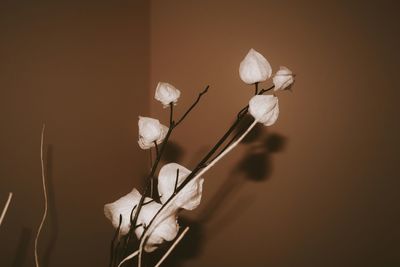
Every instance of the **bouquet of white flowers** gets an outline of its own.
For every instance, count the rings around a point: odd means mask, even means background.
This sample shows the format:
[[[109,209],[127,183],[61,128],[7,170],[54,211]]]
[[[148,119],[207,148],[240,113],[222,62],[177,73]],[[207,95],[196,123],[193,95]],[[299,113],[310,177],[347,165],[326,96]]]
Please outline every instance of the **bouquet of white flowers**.
[[[196,166],[191,171],[178,163],[169,163],[161,167],[157,176],[155,176],[160,161],[173,131],[189,114],[208,90],[209,85],[200,93],[195,101],[179,119],[174,119],[173,108],[177,103],[182,92],[169,83],[160,82],[156,88],[155,99],[161,102],[164,108],[169,108],[170,115],[169,126],[162,125],[159,120],[148,117],[140,117],[138,122],[139,130],[138,144],[143,149],[154,149],[156,156],[142,194],[135,188],[126,195],[115,201],[104,206],[105,215],[117,230],[111,245],[110,267],[120,266],[127,261],[137,256],[137,266],[142,266],[142,256],[144,252],[151,253],[166,242],[173,242],[155,266],[159,266],[183,237],[189,229],[189,226],[180,232],[178,221],[179,210],[193,210],[200,204],[204,180],[203,176],[208,170],[235,147],[251,130],[258,122],[268,126],[275,123],[279,114],[278,98],[274,95],[263,95],[267,92],[289,89],[294,81],[294,74],[287,68],[281,67],[272,78],[273,86],[263,89],[259,87],[260,83],[265,81],[272,76],[272,69],[265,57],[252,48],[240,64],[239,71],[240,77],[245,83],[255,86],[255,93],[246,106],[239,111],[233,124]],[[228,139],[247,113],[254,117],[254,121],[245,130]],[[136,239],[136,249],[128,253],[129,244]]]

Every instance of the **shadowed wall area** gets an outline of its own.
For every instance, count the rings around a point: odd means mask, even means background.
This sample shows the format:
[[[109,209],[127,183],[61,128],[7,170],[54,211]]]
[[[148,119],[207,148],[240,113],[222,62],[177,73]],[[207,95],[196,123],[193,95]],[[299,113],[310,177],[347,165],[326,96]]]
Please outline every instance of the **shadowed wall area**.
[[[183,92],[176,109],[177,114],[183,112],[205,85],[210,84],[210,89],[194,112],[173,134],[174,150],[180,153],[180,163],[191,169],[225,131],[240,108],[247,103],[254,90],[241,81],[238,74],[239,64],[250,48],[254,48],[266,56],[275,71],[284,64],[297,74],[293,92],[279,93],[281,113],[277,123],[269,128],[259,129],[257,138],[242,145],[206,174],[202,204],[197,211],[185,214],[195,225],[167,266],[400,266],[400,209],[398,157],[399,145],[398,111],[396,107],[400,95],[397,77],[399,66],[399,31],[398,8],[396,2],[332,1],[152,1],[151,16],[151,95],[159,81],[169,81]],[[167,123],[168,112],[157,102],[151,101],[152,114]]]
[[[55,1],[38,2],[34,1],[3,1],[0,5],[0,120],[2,125],[0,143],[0,201],[1,209],[9,191],[13,191],[15,195],[5,220],[0,229],[0,266],[34,266],[33,243],[43,210],[43,201],[40,171],[40,134],[42,123],[46,122],[46,133],[45,142],[50,206],[48,220],[42,232],[39,250],[42,266],[107,266],[109,258],[109,246],[114,230],[103,214],[103,205],[118,198],[139,184],[146,169],[144,153],[137,147],[137,116],[148,110],[148,100],[149,7],[146,1],[91,2]]]

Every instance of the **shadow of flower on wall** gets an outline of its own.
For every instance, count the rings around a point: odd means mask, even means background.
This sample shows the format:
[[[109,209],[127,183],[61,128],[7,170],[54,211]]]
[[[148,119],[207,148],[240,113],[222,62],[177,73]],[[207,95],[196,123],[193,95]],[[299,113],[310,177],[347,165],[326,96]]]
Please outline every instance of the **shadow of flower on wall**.
[[[182,266],[184,261],[198,257],[202,252],[207,241],[211,240],[225,228],[233,222],[255,201],[255,197],[250,195],[246,195],[238,199],[236,204],[232,205],[232,210],[223,210],[224,204],[231,202],[245,184],[251,182],[264,182],[271,178],[273,167],[273,161],[272,156],[276,153],[283,151],[287,142],[286,138],[280,134],[267,132],[263,125],[258,125],[241,143],[245,148],[244,154],[211,199],[207,201],[201,212],[201,216],[195,220],[190,220],[186,218],[182,218],[179,222],[181,227],[190,226],[190,230],[164,264],[167,266],[177,267]],[[239,133],[245,130],[252,119],[248,118],[237,131]]]

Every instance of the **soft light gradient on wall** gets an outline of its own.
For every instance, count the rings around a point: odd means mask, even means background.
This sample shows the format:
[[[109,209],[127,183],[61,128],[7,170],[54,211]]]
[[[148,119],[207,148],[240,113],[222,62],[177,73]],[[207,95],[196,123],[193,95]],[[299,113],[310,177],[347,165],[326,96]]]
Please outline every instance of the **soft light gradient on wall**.
[[[165,266],[234,266],[336,266],[400,266],[400,209],[398,157],[399,134],[397,102],[400,96],[397,75],[399,68],[399,21],[396,3],[389,1],[251,1],[137,0],[118,2],[91,2],[71,3],[67,1],[33,3],[11,2],[0,4],[0,120],[3,126],[0,137],[0,203],[4,202],[9,191],[16,193],[6,218],[0,229],[0,266],[33,266],[33,239],[43,209],[40,176],[39,140],[42,121],[47,123],[46,141],[50,203],[49,219],[44,229],[39,250],[45,266],[107,266],[113,229],[103,214],[103,205],[126,193],[134,186],[140,188],[143,176],[148,170],[148,155],[137,146],[137,115],[152,116],[167,122],[169,114],[152,98],[158,81],[170,82],[183,92],[175,113],[183,113],[208,83],[211,87],[189,118],[176,129],[167,153],[167,162],[175,161],[191,169],[227,128],[237,112],[251,97],[253,89],[240,80],[238,72],[239,63],[251,47],[266,55],[275,71],[284,64],[297,74],[294,92],[279,93],[281,113],[277,123],[269,128],[260,127],[241,145],[205,176],[203,202],[196,211],[183,213],[192,226],[190,231]]]

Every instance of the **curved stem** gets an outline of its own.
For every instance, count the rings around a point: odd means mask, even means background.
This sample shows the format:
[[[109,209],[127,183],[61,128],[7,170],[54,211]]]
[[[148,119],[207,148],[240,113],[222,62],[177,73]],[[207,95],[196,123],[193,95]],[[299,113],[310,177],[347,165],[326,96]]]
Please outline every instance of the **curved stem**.
[[[2,222],[4,219],[5,215],[7,211],[12,198],[13,194],[11,191],[8,196],[8,198],[1,214],[0,219],[0,227],[2,223]]]
[[[189,227],[186,227],[182,233],[180,235],[174,242],[168,250],[158,262],[155,266],[155,267],[159,267],[163,262],[169,255],[174,249],[183,238],[185,236],[189,229]]]
[[[138,267],[141,267],[141,257],[143,252],[143,248],[148,238],[154,230],[156,226],[164,220],[163,212],[165,213],[170,209],[174,199],[176,198],[177,194],[172,194],[170,198],[166,201],[160,209],[155,215],[147,226],[142,235],[141,240],[139,247],[139,256]],[[242,135],[233,143],[222,153],[218,156],[204,168],[200,172],[195,175],[193,179],[200,177],[220,160],[239,144],[242,139],[246,136],[257,123],[259,121],[255,120]],[[182,186],[182,184],[178,189],[178,191],[182,190],[187,183]],[[188,179],[184,180],[187,181]],[[168,214],[165,215],[168,216]]]
[[[45,176],[44,163],[43,154],[44,138],[45,124],[43,124],[41,136],[41,147],[40,151],[41,165],[42,183],[44,198],[44,211],[43,216],[36,235],[34,247],[35,259],[36,267],[39,267],[39,260],[37,250],[38,246],[38,242],[41,231],[42,228],[46,219],[48,207],[47,191],[46,187]]]

